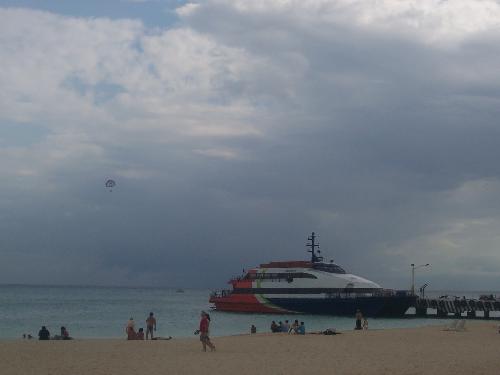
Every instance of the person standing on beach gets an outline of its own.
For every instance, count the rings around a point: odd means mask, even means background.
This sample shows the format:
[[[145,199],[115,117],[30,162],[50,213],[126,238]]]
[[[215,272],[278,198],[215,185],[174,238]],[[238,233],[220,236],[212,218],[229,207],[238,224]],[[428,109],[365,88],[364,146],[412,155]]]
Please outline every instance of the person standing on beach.
[[[208,314],[206,312],[202,311],[201,316],[201,318],[198,332],[200,336],[200,340],[202,344],[203,350],[205,353],[206,351],[206,346],[210,347],[211,351],[215,351],[215,345],[210,341],[209,334],[209,330],[210,318]]]
[[[360,310],[358,308],[355,315],[356,323],[355,330],[361,330],[362,328],[362,322],[363,316]]]
[[[157,324],[153,312],[150,312],[149,316],[146,321],[147,328],[146,333],[146,339],[147,341],[150,333],[151,335],[151,339],[155,338],[154,337],[153,331],[156,331],[157,328],[156,327]]]

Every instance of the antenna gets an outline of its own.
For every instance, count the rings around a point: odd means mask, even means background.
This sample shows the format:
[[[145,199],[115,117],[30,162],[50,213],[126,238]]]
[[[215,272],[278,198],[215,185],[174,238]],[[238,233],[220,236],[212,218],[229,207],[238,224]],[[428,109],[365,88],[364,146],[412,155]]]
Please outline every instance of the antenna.
[[[311,241],[305,245],[310,248],[310,250],[306,250],[311,253],[311,262],[313,263],[320,262],[324,259],[323,258],[322,256],[317,256],[316,254],[316,250],[318,247],[318,254],[320,254],[319,245],[316,241],[316,237],[315,232],[312,232],[311,236],[308,237],[308,241]]]

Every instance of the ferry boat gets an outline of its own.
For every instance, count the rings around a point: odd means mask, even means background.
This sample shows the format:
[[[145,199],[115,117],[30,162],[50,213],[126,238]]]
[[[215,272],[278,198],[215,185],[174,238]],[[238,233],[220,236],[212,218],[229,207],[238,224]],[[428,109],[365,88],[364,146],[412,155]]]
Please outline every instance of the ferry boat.
[[[317,237],[314,232],[308,238],[307,251],[311,253],[311,259],[307,261],[282,261],[266,263],[249,270],[239,277],[234,278],[229,281],[233,289],[213,292],[210,296],[209,302],[213,304],[213,308],[220,311],[256,313],[295,313],[318,314],[345,316],[353,316],[358,308],[365,316],[380,317],[402,317],[410,306],[415,305],[416,297],[409,292],[386,289],[374,282],[347,272],[340,266],[332,261],[325,263],[320,253]]]

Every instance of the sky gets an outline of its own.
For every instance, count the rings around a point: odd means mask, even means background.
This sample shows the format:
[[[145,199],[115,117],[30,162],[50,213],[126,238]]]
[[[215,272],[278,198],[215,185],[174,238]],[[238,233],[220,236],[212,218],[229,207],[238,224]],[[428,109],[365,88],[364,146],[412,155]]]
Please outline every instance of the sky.
[[[324,255],[350,271],[389,288],[409,289],[411,280],[410,264],[432,264],[416,271],[416,286],[427,282],[433,290],[500,290],[500,1],[490,0],[202,0],[198,1],[150,0],[65,1],[47,0],[0,1],[0,283],[61,284],[218,288],[245,269],[273,260],[307,259],[305,240],[315,230]],[[117,181],[112,192],[103,185],[108,178]]]

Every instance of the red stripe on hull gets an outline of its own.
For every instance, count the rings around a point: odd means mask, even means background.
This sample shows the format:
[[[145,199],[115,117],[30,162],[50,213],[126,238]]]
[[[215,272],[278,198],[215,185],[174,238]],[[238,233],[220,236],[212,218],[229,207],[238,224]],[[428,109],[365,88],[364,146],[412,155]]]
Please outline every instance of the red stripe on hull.
[[[240,312],[263,313],[281,313],[287,311],[278,308],[274,308],[263,304],[252,294],[248,294],[242,295],[232,294],[231,296],[225,297],[211,297],[209,302],[215,304],[215,309],[221,311]]]

